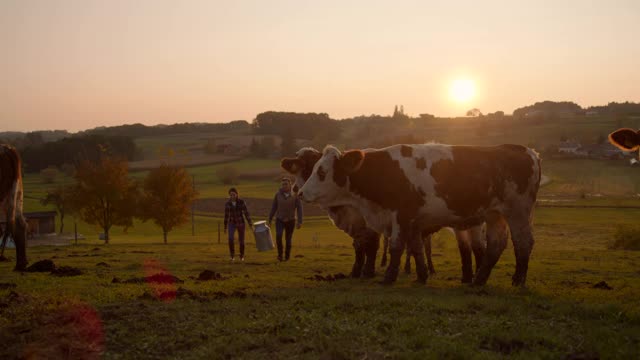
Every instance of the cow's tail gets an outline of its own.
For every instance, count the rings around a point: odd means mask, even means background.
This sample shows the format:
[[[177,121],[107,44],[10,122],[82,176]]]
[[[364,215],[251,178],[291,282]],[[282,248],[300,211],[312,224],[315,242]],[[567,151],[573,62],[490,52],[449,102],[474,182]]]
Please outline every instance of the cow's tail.
[[[536,151],[532,149],[528,149],[529,155],[532,157],[534,170],[533,179],[534,179],[530,190],[530,195],[533,200],[531,206],[531,210],[529,220],[530,225],[533,225],[533,215],[535,207],[537,200],[537,196],[539,189],[541,181],[542,174],[541,163],[541,159],[540,155]]]
[[[13,147],[7,148],[5,153],[8,164],[13,176],[11,188],[5,200],[6,208],[7,233],[12,235],[13,238],[15,231],[15,226],[16,216],[20,216],[22,221],[23,193],[22,186],[21,161],[17,151]]]

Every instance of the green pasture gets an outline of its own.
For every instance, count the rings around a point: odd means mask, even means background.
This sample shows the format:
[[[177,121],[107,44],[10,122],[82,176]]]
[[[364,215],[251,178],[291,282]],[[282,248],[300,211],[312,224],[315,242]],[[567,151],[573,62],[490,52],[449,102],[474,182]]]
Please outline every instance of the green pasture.
[[[194,237],[189,223],[169,234],[169,245],[163,245],[160,231],[152,224],[137,224],[126,233],[114,229],[109,246],[96,238],[98,230],[82,224],[79,229],[88,236],[77,244],[29,247],[28,252],[30,263],[49,258],[57,265],[79,268],[83,275],[61,278],[47,273],[14,273],[10,262],[0,263],[0,327],[3,336],[0,357],[133,358],[415,358],[564,358],[569,357],[636,358],[640,341],[640,252],[607,249],[617,224],[635,224],[640,214],[638,209],[538,208],[535,215],[535,243],[526,290],[512,288],[509,281],[515,265],[512,247],[506,249],[485,287],[475,288],[460,284],[460,262],[455,242],[449,231],[440,231],[433,240],[436,273],[425,286],[414,284],[414,275],[402,275],[393,287],[380,286],[382,267],[374,279],[344,279],[331,282],[308,280],[316,275],[348,274],[353,260],[351,240],[322,217],[308,219],[295,235],[291,261],[278,263],[275,251],[257,252],[250,234],[247,239],[246,262],[230,263],[225,238],[217,240],[217,218],[196,217]],[[114,278],[125,280],[165,271],[185,282],[161,285],[113,283]],[[221,273],[222,280],[204,281],[196,280],[204,269]],[[175,291],[176,297],[159,300],[159,293]],[[610,290],[593,287],[604,280]]]

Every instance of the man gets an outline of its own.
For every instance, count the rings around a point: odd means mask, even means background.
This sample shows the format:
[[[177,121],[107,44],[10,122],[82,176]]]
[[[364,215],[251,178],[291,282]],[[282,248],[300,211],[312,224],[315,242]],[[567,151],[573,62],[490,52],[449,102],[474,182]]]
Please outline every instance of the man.
[[[228,238],[231,261],[235,261],[234,236],[234,233],[237,229],[240,249],[240,257],[241,261],[244,261],[244,255],[245,245],[244,240],[245,226],[244,217],[252,228],[252,222],[248,210],[244,201],[238,197],[238,192],[235,187],[228,190],[229,198],[225,205],[224,230],[225,234],[227,233],[227,229],[229,229]]]
[[[276,217],[276,240],[278,252],[278,260],[282,262],[283,258],[282,234],[285,233],[286,244],[284,260],[288,261],[290,256],[294,227],[300,228],[302,224],[302,205],[296,194],[292,192],[290,179],[285,177],[281,182],[281,187],[275,195],[269,217],[269,224],[271,225],[274,214]],[[297,214],[297,224],[296,221],[296,212]]]

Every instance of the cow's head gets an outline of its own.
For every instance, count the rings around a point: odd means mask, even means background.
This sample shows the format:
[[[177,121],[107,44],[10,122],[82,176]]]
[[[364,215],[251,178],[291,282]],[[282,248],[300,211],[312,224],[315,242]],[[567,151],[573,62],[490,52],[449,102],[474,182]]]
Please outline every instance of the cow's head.
[[[640,133],[632,129],[627,128],[623,128],[617,130],[609,135],[609,142],[624,151],[632,151],[640,149]]]
[[[344,199],[348,194],[348,176],[357,171],[361,167],[365,157],[365,153],[360,150],[353,150],[342,153],[336,148],[332,146],[327,146],[324,150],[322,156],[316,163],[310,176],[303,187],[300,190],[299,194],[304,201],[315,203],[324,206],[340,205],[340,199]]]
[[[296,158],[283,158],[281,161],[281,167],[289,173],[295,176],[295,187],[301,188],[309,178],[317,161],[321,158],[322,154],[317,150],[311,147],[306,147],[296,151]]]

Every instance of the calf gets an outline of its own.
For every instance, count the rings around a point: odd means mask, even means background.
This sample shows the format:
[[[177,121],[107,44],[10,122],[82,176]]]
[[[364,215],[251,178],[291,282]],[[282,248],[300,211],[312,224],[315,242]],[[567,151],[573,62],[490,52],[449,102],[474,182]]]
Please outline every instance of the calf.
[[[330,218],[337,227],[352,237],[356,256],[352,271],[352,277],[359,277],[361,273],[366,277],[373,277],[375,269],[375,260],[379,244],[379,233],[369,228],[362,214],[356,207],[345,205],[325,207]],[[478,265],[483,255],[486,244],[483,235],[477,231],[480,227],[467,230],[456,230],[456,235],[462,260],[462,267],[463,271],[462,282],[471,282],[473,275],[471,263],[471,255],[472,249],[476,259],[476,265]],[[314,166],[323,155],[315,149],[308,147],[299,150],[296,154],[296,158],[284,158],[281,162],[281,167],[296,177],[296,187],[302,187],[310,177]],[[425,231],[422,235],[429,265],[429,272],[435,273],[431,257],[431,234]],[[386,259],[387,238],[385,238],[385,246],[384,259]]]
[[[473,282],[477,285],[484,285],[505,246],[506,233],[510,231],[516,257],[516,270],[512,278],[513,285],[525,285],[529,259],[534,240],[532,235],[531,220],[540,180],[540,159],[535,151],[519,145],[503,145],[490,147],[456,146],[440,144],[422,144],[418,145],[397,145],[377,150],[354,150],[343,153],[331,145],[326,147],[321,158],[317,161],[308,180],[300,190],[299,196],[305,201],[319,204],[324,207],[337,206],[352,206],[360,211],[369,227],[391,238],[391,259],[385,275],[385,283],[393,283],[397,277],[403,243],[408,243],[416,257],[416,271],[420,282],[426,282],[427,271],[419,240],[423,231],[434,232],[443,227],[466,229],[486,223],[487,245],[486,252]]]
[[[21,161],[16,149],[8,145],[0,144],[0,204],[2,204],[2,211],[6,217],[6,226],[4,231],[2,248],[6,243],[7,238],[10,234],[14,241],[16,249],[16,263],[15,270],[24,270],[27,264],[26,251],[26,232],[27,226],[23,214],[23,191],[21,169]]]

